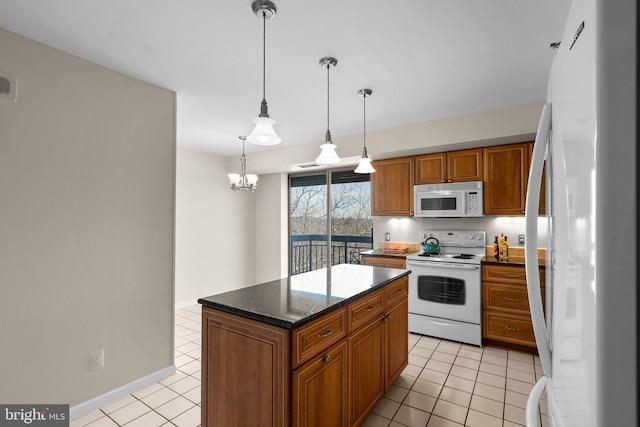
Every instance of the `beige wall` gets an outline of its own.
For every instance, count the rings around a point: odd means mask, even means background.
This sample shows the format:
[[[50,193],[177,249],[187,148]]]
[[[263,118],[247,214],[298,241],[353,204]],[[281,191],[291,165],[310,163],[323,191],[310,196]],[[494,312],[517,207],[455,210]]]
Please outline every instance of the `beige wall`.
[[[240,166],[237,158],[227,158],[186,148],[179,148],[177,156],[176,209],[176,304],[181,305],[196,301],[198,298],[239,288],[256,283],[255,240],[256,196],[264,192],[262,178],[258,181],[259,188],[257,193],[241,191],[235,193],[229,188],[227,174],[239,170]]]
[[[0,403],[65,403],[77,405],[173,365],[173,259],[175,136],[175,94],[104,68],[0,29],[0,69],[18,77],[17,103],[0,100],[0,289],[0,339],[2,343],[0,370]],[[89,371],[88,353],[105,349],[105,368]]]

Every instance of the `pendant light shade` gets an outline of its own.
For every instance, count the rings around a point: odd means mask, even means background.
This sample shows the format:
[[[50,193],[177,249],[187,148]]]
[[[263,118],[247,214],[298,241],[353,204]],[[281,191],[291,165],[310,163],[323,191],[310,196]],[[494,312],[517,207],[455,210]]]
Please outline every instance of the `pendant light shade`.
[[[335,67],[337,64],[337,59],[330,57],[324,57],[319,60],[319,63],[322,67],[327,69],[327,128],[325,140],[325,143],[320,146],[321,152],[319,156],[315,160],[316,163],[322,165],[330,165],[339,163],[341,160],[335,150],[337,147],[331,140],[331,135],[329,127],[329,103],[330,99],[329,94],[330,94],[329,75],[329,71],[332,66]]]
[[[252,4],[252,9],[255,14],[263,19],[263,98],[261,104],[260,113],[258,117],[254,119],[255,127],[253,131],[245,138],[250,142],[259,145],[274,145],[279,144],[282,140],[275,132],[273,126],[276,122],[269,117],[265,91],[266,81],[266,20],[271,18],[276,15],[277,10],[275,4],[268,0],[255,0]]]
[[[255,191],[257,187],[258,176],[254,174],[246,174],[245,140],[248,139],[244,136],[240,136],[239,139],[242,139],[243,147],[241,159],[241,174],[233,173],[228,174],[229,182],[231,188],[234,192],[239,190],[248,191],[248,190]]]
[[[368,156],[366,145],[366,97],[372,94],[372,89],[362,89],[358,91],[358,95],[363,97],[363,124],[363,149],[362,156],[357,167],[354,172],[363,174],[370,173],[374,173],[375,171]]]

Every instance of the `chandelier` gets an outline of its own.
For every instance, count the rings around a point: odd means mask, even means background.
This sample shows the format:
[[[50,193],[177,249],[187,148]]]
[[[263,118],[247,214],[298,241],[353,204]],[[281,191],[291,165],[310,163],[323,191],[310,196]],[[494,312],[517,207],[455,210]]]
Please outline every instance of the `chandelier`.
[[[244,136],[239,136],[239,139],[241,139],[243,144],[242,155],[240,159],[241,165],[241,174],[233,173],[228,173],[229,182],[231,189],[235,192],[239,190],[249,191],[247,190],[255,191],[257,187],[258,176],[255,174],[246,174],[245,140],[248,138]]]

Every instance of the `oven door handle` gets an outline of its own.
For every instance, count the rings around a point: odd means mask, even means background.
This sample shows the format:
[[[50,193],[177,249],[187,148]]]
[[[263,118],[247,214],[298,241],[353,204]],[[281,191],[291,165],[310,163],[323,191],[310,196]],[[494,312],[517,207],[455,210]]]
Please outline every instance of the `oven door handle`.
[[[460,270],[476,270],[480,269],[480,266],[474,265],[462,264],[458,264],[436,263],[430,262],[428,263],[420,261],[412,261],[408,260],[405,264],[418,267],[441,268],[453,269]]]

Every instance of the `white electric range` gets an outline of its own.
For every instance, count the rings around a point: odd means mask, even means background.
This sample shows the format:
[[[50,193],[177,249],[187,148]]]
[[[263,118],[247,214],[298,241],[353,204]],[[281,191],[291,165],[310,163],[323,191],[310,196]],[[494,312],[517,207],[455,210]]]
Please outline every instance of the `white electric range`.
[[[439,254],[426,254],[422,251],[407,256],[407,268],[412,271],[409,277],[409,331],[422,334],[481,346],[482,337],[481,320],[481,261],[485,253],[485,231],[426,230],[420,232],[419,240],[421,244],[428,240],[432,244],[436,242],[439,247]]]

